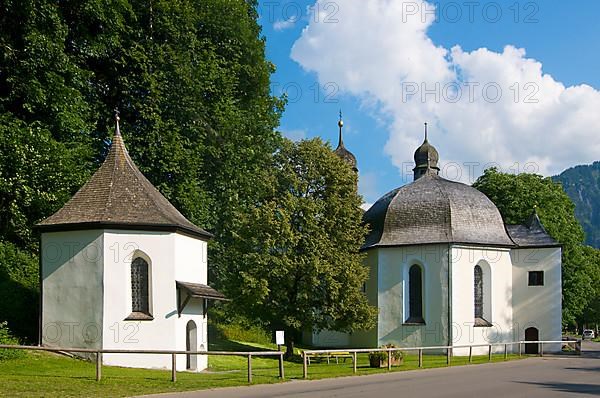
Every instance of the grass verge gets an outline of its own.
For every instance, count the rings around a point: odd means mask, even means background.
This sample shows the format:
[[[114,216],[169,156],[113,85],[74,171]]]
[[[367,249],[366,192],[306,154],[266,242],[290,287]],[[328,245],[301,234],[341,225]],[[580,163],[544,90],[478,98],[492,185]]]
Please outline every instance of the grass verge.
[[[0,395],[15,397],[80,397],[89,396],[118,397],[167,392],[197,390],[222,387],[247,385],[246,357],[209,357],[209,371],[198,373],[178,372],[176,384],[170,381],[170,370],[152,370],[111,367],[107,366],[103,367],[103,379],[99,382],[95,381],[95,365],[90,362],[38,351],[28,353],[24,358],[0,361]],[[312,363],[309,367],[309,379],[319,379],[353,375],[352,360],[338,363]],[[277,359],[256,357],[252,359],[254,384],[279,383]],[[273,346],[227,341],[223,341],[210,346],[212,350],[248,350],[272,349]],[[359,354],[357,362],[357,375],[384,373],[388,370],[369,368],[368,354]],[[286,380],[302,378],[302,364],[298,361],[285,361]],[[424,355],[424,368],[446,367],[446,357],[442,355]],[[401,366],[394,367],[391,371],[405,371],[419,368],[417,355],[406,355]],[[453,357],[452,366],[468,365],[468,357]],[[473,364],[488,362],[487,355],[473,357]],[[493,355],[492,362],[504,361],[504,355]],[[518,359],[518,355],[509,355],[509,360]]]

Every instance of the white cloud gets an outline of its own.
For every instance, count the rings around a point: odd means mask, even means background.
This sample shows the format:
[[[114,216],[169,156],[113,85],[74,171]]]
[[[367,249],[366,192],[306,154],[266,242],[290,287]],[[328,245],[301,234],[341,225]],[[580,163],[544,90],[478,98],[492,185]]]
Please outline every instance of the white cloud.
[[[273,25],[273,29],[276,31],[281,31],[289,29],[293,27],[294,25],[298,20],[298,18],[294,17],[292,17],[286,20],[279,20],[275,21]]]
[[[300,141],[306,138],[307,134],[308,133],[304,130],[297,129],[294,129],[290,130],[283,130],[282,132],[283,136],[291,140],[296,141]]]
[[[586,85],[568,87],[543,72],[542,63],[527,57],[525,50],[507,45],[501,53],[482,48],[469,52],[458,46],[448,49],[435,45],[427,35],[427,29],[433,22],[433,14],[409,18],[402,16],[408,2],[399,0],[365,0],[358,6],[354,0],[339,0],[338,23],[319,23],[312,19],[292,48],[292,58],[305,69],[316,73],[320,82],[336,82],[342,91],[358,96],[373,112],[375,117],[384,116],[392,121],[385,151],[400,170],[412,169],[412,153],[422,140],[423,121],[430,122],[430,140],[439,150],[448,177],[469,181],[481,173],[485,165],[496,163],[505,171],[535,171],[547,175],[557,173],[572,165],[597,160],[600,153],[600,140],[596,139],[600,122],[600,91]],[[433,5],[420,0],[419,7],[432,9]],[[319,9],[328,0],[319,0],[314,8]],[[462,174],[458,175],[454,161],[460,166]],[[416,95],[408,96],[408,91],[417,89]],[[432,90],[427,95],[423,89]]]
[[[380,193],[378,189],[377,178],[376,173],[370,172],[360,172],[359,179],[359,193],[363,196],[366,201],[372,201],[377,200]]]
[[[359,207],[365,211],[367,211],[372,207],[373,203],[364,203]]]

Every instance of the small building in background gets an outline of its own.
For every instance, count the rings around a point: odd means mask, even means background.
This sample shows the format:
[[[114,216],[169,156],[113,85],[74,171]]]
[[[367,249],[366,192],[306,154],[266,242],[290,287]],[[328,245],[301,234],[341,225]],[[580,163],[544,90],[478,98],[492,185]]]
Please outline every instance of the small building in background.
[[[41,234],[41,342],[44,346],[100,349],[208,351],[206,310],[209,300],[223,300],[224,296],[207,285],[207,243],[211,234],[191,223],[147,180],[130,158],[121,135],[117,116],[116,131],[107,159],[86,184],[58,211],[37,226]],[[171,356],[150,354],[105,354],[102,362],[107,365],[147,368],[166,368],[171,366]],[[177,370],[201,371],[207,367],[207,356],[177,355]]]

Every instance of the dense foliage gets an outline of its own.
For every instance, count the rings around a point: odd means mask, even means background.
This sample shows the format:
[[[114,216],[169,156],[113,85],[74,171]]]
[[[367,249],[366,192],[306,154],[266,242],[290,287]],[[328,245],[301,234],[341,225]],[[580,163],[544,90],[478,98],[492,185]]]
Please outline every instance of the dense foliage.
[[[554,180],[561,182],[563,188],[575,205],[575,214],[584,229],[586,244],[600,249],[600,162],[595,162],[590,165],[582,165],[567,169],[558,176],[553,177]]]
[[[14,345],[19,344],[19,340],[13,336],[11,332],[7,326],[7,322],[0,322],[0,344],[5,345]],[[25,351],[21,350],[11,349],[0,349],[0,362],[5,360],[21,358],[25,356]]]
[[[232,213],[241,212],[255,202],[260,186],[254,182],[260,179],[278,145],[280,137],[276,130],[283,103],[270,95],[269,79],[274,66],[265,59],[265,47],[257,21],[256,0],[64,0],[0,0],[0,238],[32,256],[37,255],[37,241],[32,226],[58,209],[84,182],[105,156],[113,123],[113,108],[121,109],[122,132],[131,154],[138,166],[166,197],[192,221],[214,232],[216,237],[211,255],[215,261],[233,236]],[[2,310],[0,320],[7,319],[12,329],[20,327]]]
[[[38,261],[36,257],[10,243],[0,241],[0,310],[1,320],[9,324],[10,328],[16,335],[22,336],[27,343],[36,343],[38,332],[38,305],[39,301],[38,286]]]
[[[597,283],[600,276],[600,257],[597,250],[583,245],[584,235],[582,228],[575,216],[575,206],[559,184],[548,178],[532,174],[512,174],[502,173],[493,168],[487,170],[473,185],[485,194],[496,204],[506,223],[511,224],[523,224],[535,206],[542,223],[550,235],[562,244],[563,286],[563,322],[565,326],[577,323],[594,299],[600,296],[600,289]]]
[[[236,242],[227,249],[227,262],[218,267],[219,280],[233,301],[232,306],[274,329],[286,330],[287,355],[292,353],[294,339],[303,331],[324,329],[346,331],[372,327],[376,310],[369,305],[361,289],[368,276],[368,269],[362,264],[362,255],[358,252],[366,231],[361,222],[362,212],[360,208],[361,200],[356,191],[356,175],[346,163],[335,155],[328,146],[315,139],[296,143],[285,141],[273,159],[273,172],[268,181],[268,190],[251,212],[241,213],[236,218],[240,225]]]

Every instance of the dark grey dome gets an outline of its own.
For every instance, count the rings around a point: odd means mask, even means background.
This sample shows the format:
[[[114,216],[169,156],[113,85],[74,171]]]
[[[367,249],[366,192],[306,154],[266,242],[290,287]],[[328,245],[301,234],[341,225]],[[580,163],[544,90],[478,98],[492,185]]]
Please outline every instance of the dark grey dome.
[[[447,180],[433,173],[427,173],[413,182],[390,192],[377,201],[364,215],[363,220],[367,223],[371,230],[362,249],[385,246],[415,245],[437,243],[459,243],[498,246],[514,246],[513,241],[508,236],[501,216],[497,208],[489,198],[471,186]]]
[[[430,144],[426,139],[421,146],[415,151],[414,156],[415,165],[419,166],[425,164],[425,165],[429,164],[430,167],[437,167],[439,159],[439,154],[435,147]]]

